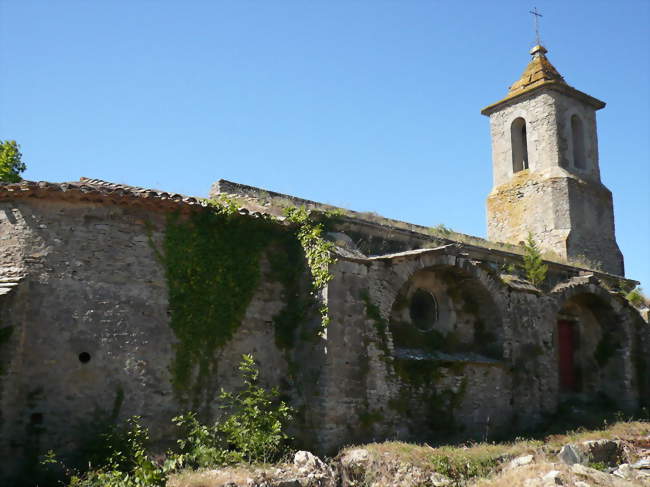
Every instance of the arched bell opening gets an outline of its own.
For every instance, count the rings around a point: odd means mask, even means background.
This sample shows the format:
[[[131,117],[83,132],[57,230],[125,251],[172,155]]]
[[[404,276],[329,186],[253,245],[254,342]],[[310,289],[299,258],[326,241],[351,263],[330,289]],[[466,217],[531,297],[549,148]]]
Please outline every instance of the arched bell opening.
[[[512,157],[513,173],[515,173],[529,168],[527,133],[526,122],[523,118],[519,117],[512,122],[511,127],[511,139]]]

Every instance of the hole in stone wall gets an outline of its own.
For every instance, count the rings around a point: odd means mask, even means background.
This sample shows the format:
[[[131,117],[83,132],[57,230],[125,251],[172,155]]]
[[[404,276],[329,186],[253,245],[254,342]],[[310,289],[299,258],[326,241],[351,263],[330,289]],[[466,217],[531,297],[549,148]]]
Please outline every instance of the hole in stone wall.
[[[43,414],[38,412],[34,413],[32,413],[30,417],[30,424],[36,425],[38,424],[42,424],[43,422]]]
[[[89,362],[91,358],[90,354],[87,352],[81,352],[78,357],[80,362],[85,364]]]
[[[432,329],[438,317],[438,306],[434,297],[429,293],[421,289],[417,289],[411,298],[410,310],[410,316],[413,324],[419,329],[423,331],[428,331]]]

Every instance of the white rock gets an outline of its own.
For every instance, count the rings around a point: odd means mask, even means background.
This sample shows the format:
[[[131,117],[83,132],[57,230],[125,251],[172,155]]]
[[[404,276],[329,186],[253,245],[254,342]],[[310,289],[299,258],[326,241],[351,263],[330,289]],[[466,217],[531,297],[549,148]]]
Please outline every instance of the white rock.
[[[341,463],[345,466],[363,464],[368,460],[370,455],[368,451],[364,449],[354,449],[347,452],[341,459]]]
[[[650,459],[646,458],[645,458],[629,466],[632,468],[635,469],[650,469]]]
[[[617,469],[613,472],[611,474],[624,479],[627,479],[631,477],[631,469],[629,464],[625,463],[620,465],[619,465]]]
[[[301,470],[323,470],[326,466],[323,461],[311,453],[307,451],[298,451],[294,456],[293,464]]]
[[[562,485],[563,483],[561,477],[561,472],[557,470],[553,470],[545,474],[542,478],[544,485]]]
[[[517,467],[526,465],[530,464],[533,460],[533,455],[524,455],[526,456],[521,456],[514,459],[509,463],[510,467]]]
[[[577,463],[572,465],[571,469],[573,473],[581,476],[586,477],[596,482],[602,483],[606,485],[612,477],[609,475],[595,469],[587,467],[583,465]]]

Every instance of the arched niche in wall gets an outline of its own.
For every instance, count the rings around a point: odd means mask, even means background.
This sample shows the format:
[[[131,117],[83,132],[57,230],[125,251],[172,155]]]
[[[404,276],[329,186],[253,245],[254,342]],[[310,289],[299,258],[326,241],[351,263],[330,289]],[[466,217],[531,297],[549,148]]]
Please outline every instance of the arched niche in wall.
[[[494,302],[488,291],[478,279],[455,267],[449,266],[441,266],[423,269],[417,272],[402,286],[392,306],[389,325],[396,356],[403,359],[480,360],[498,360],[502,358],[502,328],[500,315]]]
[[[560,393],[567,395],[577,394],[586,397],[596,397],[607,398],[614,403],[619,399],[619,390],[625,382],[625,372],[627,368],[625,362],[626,333],[615,310],[600,296],[585,292],[573,296],[566,300],[558,313],[555,339]]]

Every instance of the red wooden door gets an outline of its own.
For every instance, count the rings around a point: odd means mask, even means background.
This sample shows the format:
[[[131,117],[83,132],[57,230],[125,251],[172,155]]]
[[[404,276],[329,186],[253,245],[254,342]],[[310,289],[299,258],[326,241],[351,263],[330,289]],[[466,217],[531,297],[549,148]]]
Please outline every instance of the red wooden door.
[[[573,323],[565,320],[558,320],[558,327],[559,363],[560,386],[561,390],[568,391],[575,391],[577,385],[574,360],[575,340],[574,336]]]

